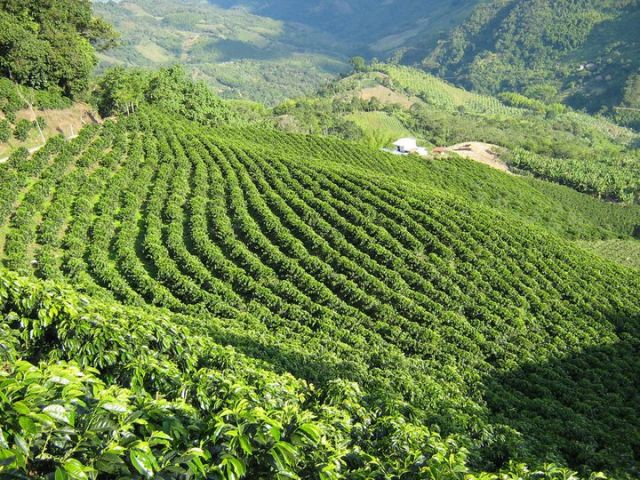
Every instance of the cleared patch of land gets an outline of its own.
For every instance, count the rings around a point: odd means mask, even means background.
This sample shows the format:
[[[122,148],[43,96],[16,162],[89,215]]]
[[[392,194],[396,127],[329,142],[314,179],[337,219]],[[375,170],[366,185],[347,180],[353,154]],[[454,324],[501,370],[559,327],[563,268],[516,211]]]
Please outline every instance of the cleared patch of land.
[[[511,173],[506,163],[500,159],[500,155],[499,154],[501,147],[492,144],[481,142],[464,142],[445,148],[444,151],[454,153],[458,155],[484,164],[504,172]]]
[[[175,58],[166,50],[160,46],[153,42],[149,41],[145,41],[135,46],[136,51],[149,60],[155,63],[165,63],[169,62]]]
[[[32,121],[37,117],[43,117],[46,123],[43,133],[46,139],[56,135],[61,134],[67,137],[75,136],[84,125],[92,123],[102,123],[102,119],[88,104],[82,103],[77,103],[70,107],[63,109],[55,109],[35,110],[35,118],[32,112],[28,109],[17,112],[16,117],[18,120],[25,119]],[[22,147],[32,150],[41,145],[42,141],[37,129],[32,129],[28,138],[25,142],[21,142],[12,137],[8,143],[0,143],[0,159],[5,158],[15,149]]]
[[[413,99],[400,93],[394,91],[387,87],[380,85],[372,87],[364,88],[360,93],[360,98],[364,100],[370,100],[374,98],[384,104],[396,104],[400,105],[404,108],[409,108],[417,102],[417,99]]]

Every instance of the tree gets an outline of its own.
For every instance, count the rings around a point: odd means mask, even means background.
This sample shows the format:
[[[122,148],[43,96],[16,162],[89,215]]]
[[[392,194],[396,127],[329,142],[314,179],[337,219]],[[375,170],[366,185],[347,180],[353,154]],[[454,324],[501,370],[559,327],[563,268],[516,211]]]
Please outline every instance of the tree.
[[[211,124],[229,119],[230,113],[227,108],[205,83],[192,81],[181,66],[176,66],[159,70],[151,80],[145,97],[149,103],[157,106],[165,112],[179,114],[189,119],[200,123]]]
[[[353,68],[354,72],[364,72],[367,70],[367,66],[366,61],[362,56],[355,56],[351,58],[350,63]]]
[[[145,101],[145,94],[148,88],[150,76],[147,72],[139,69],[126,69],[122,67],[115,67],[106,71],[99,81],[95,94],[97,106],[102,116],[109,116],[117,114],[129,114],[134,112],[141,103]]]
[[[60,0],[43,2],[38,0],[0,0],[0,73],[22,84],[39,89],[58,87],[71,98],[86,89],[92,71],[97,62],[95,48],[106,48],[114,44],[116,35],[112,28],[103,21],[93,17],[90,0]]]
[[[101,115],[106,116],[117,114],[129,114],[135,112],[143,102],[157,107],[164,112],[185,117],[190,120],[205,124],[213,124],[231,119],[232,115],[230,110],[212,90],[204,83],[191,80],[179,65],[154,72],[150,72],[139,69],[126,69],[122,67],[115,67],[108,70],[100,80],[94,96]]]

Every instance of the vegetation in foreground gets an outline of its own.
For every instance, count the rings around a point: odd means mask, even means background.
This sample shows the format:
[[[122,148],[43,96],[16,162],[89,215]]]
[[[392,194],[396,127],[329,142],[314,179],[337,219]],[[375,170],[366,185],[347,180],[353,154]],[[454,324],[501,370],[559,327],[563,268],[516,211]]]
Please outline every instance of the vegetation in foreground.
[[[154,71],[113,69],[99,80],[94,98],[102,112],[119,118],[85,127],[75,139],[52,138],[33,155],[20,148],[0,168],[0,388],[0,477],[65,479],[126,478],[483,479],[562,479],[611,477],[626,479],[639,475],[638,374],[639,271],[604,260],[568,240],[634,245],[640,207],[605,203],[567,188],[528,178],[510,177],[460,158],[429,162],[417,157],[400,158],[348,142],[318,136],[286,134],[270,128],[271,112],[246,102],[223,102],[177,67]],[[413,71],[389,68],[373,74],[389,85],[375,85],[358,99],[314,99],[316,112],[304,104],[284,105],[278,122],[304,121],[356,139],[362,133],[353,120],[363,113],[388,114],[398,128],[414,129],[421,123],[412,106],[434,105],[457,121],[465,109],[475,118],[522,122],[521,129],[557,118],[571,125],[533,153],[543,154],[569,137],[577,147],[592,142],[619,155],[634,138],[634,133],[513,94],[496,101],[437,83],[433,96],[420,90],[430,86]],[[69,45],[83,45],[90,64],[95,47],[113,39],[110,29],[92,17],[89,2],[47,4],[3,2],[6,76],[16,69],[7,62],[24,44],[58,51],[57,30]],[[25,104],[83,97],[86,62],[63,74],[46,63],[27,61],[18,65],[45,77],[17,79],[35,90],[4,83]],[[373,92],[410,104],[404,109],[376,104]],[[390,89],[403,79],[420,78],[416,91]],[[28,124],[8,121],[4,129],[24,135]],[[13,104],[9,94],[3,108],[10,121]],[[366,69],[365,61],[354,60],[356,70]]]
[[[309,478],[462,477],[477,470],[524,472],[518,461],[538,465],[550,460],[583,472],[606,470],[622,477],[636,473],[637,427],[633,403],[638,391],[636,357],[638,273],[596,258],[538,227],[522,223],[513,214],[468,202],[429,183],[428,171],[409,182],[397,168],[397,159],[340,141],[242,127],[207,129],[145,108],[127,118],[86,129],[70,144],[56,138],[30,159],[15,156],[3,169],[3,258],[11,270],[70,284],[93,300],[74,294],[51,294],[57,287],[18,279],[4,272],[5,350],[28,362],[5,367],[5,380],[17,393],[5,401],[18,407],[4,410],[5,467],[37,472],[118,471],[160,476],[189,468],[193,476],[265,478],[291,475]],[[530,478],[565,478],[568,472],[550,466],[543,475],[532,467]],[[239,357],[211,359],[217,344],[234,346]],[[106,439],[100,428],[117,423],[122,434]],[[522,184],[523,201],[535,197],[524,179],[511,179]],[[159,328],[188,332],[188,342]],[[261,370],[294,374],[281,380]],[[494,173],[478,165],[477,178]],[[588,373],[574,378],[569,372],[577,369]],[[622,217],[633,211],[614,206]],[[63,439],[55,433],[66,423]],[[139,308],[118,307],[116,301]]]

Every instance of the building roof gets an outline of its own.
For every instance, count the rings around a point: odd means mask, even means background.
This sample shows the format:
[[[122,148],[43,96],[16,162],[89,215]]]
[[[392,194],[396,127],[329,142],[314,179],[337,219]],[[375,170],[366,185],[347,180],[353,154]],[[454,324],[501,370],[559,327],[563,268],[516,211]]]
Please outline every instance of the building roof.
[[[417,140],[414,138],[400,138],[400,139],[393,143],[394,147],[395,146],[407,148],[416,148],[417,146]]]

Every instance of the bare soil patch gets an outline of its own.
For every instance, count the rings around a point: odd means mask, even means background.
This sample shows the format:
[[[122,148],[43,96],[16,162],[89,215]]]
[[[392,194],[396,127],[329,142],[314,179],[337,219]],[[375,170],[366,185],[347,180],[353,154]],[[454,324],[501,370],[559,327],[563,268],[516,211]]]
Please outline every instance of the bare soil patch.
[[[61,134],[68,138],[76,136],[83,126],[92,123],[103,123],[102,119],[89,105],[82,103],[77,103],[68,108],[56,110],[35,110],[35,117],[40,116],[44,118],[46,122],[46,127],[42,130],[46,139]],[[20,147],[25,147],[32,153],[42,146],[42,140],[36,129],[33,129],[27,141],[21,143],[12,137],[8,143],[0,143],[0,162],[8,156],[11,152]],[[16,113],[17,119],[26,119],[31,121],[35,120],[34,116],[30,110],[26,109]]]
[[[360,98],[364,100],[368,100],[375,98],[384,104],[398,104],[405,108],[409,108],[415,104],[416,100],[410,98],[404,95],[398,93],[382,85],[377,85],[379,86],[364,88],[360,93]]]
[[[511,173],[506,163],[500,159],[500,153],[501,147],[491,144],[480,142],[465,142],[442,149],[446,152],[452,152],[462,157],[470,159],[507,173]]]

